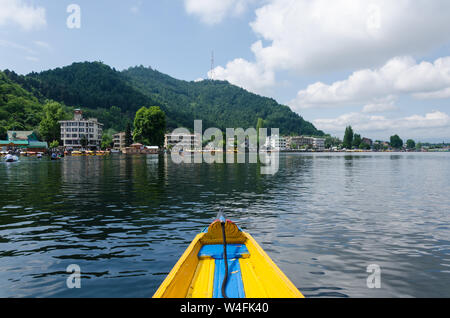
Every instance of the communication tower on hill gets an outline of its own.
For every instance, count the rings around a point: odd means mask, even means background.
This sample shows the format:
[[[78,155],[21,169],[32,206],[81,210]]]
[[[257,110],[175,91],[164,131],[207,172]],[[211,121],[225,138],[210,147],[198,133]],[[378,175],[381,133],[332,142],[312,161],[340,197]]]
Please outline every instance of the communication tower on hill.
[[[212,82],[214,79],[214,72],[215,64],[214,55],[214,51],[212,51],[211,56],[211,68],[209,73],[209,77]]]

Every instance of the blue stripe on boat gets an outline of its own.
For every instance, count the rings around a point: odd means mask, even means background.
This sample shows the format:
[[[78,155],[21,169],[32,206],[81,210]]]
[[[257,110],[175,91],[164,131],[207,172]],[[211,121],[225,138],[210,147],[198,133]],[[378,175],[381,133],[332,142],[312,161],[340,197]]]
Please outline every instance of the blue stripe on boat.
[[[214,259],[223,259],[223,245],[206,245],[202,247],[197,257],[211,257]],[[228,259],[239,258],[243,257],[245,255],[249,255],[249,252],[246,246],[242,244],[227,244],[227,255]]]
[[[225,291],[228,298],[245,298],[245,293],[242,278],[239,260],[240,259],[235,258],[231,259],[228,259],[228,279]],[[213,298],[223,298],[222,291],[222,285],[225,274],[225,263],[223,258],[221,259],[216,259],[215,262],[214,287],[213,288]]]
[[[247,247],[243,244],[227,244],[228,272],[228,279],[226,289],[227,298],[245,298],[245,294],[240,266],[239,259],[246,255],[250,255]],[[222,243],[217,245],[206,245],[202,247],[198,255],[200,257],[210,257],[215,259],[214,286],[213,289],[213,298],[223,298],[222,291],[222,285],[225,274],[225,267],[223,251],[223,247]]]

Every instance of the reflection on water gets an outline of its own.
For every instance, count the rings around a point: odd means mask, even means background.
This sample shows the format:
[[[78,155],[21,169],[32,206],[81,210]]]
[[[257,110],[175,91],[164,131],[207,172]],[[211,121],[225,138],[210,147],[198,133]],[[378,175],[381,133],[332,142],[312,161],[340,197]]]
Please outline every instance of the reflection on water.
[[[0,200],[0,297],[150,297],[196,234],[211,222],[220,207],[224,207],[229,217],[251,233],[300,290],[309,297],[450,297],[450,163],[448,154],[281,154],[279,173],[273,176],[261,174],[257,164],[174,164],[166,156],[112,156],[108,158],[70,157],[58,162],[28,158],[17,164],[0,164],[1,191]],[[70,291],[66,286],[66,267],[71,264],[80,265],[82,272],[82,289]],[[378,290],[368,289],[366,267],[371,264],[379,264],[382,270],[382,288]]]

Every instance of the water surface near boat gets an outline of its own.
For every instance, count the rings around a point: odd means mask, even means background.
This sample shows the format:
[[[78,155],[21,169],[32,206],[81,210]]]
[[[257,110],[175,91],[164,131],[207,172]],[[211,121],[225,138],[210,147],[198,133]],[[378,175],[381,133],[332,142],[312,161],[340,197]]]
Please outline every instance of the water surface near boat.
[[[67,157],[56,162],[29,157],[16,164],[0,164],[1,183],[0,199],[0,297],[151,297],[195,236],[213,220],[220,208],[224,207],[228,217],[253,236],[265,251],[306,297],[450,297],[450,153],[377,154],[324,154],[280,154],[280,171],[274,176],[261,175],[259,166],[252,164],[173,164],[169,157],[149,156]],[[68,289],[66,268],[72,264],[78,264],[83,274],[81,289]],[[377,263],[381,268],[381,289],[368,289],[366,267]]]

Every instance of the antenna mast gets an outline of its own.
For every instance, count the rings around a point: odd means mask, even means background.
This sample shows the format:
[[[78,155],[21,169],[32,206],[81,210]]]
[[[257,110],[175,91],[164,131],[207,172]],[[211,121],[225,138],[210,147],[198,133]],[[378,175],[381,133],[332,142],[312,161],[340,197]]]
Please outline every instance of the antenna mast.
[[[211,65],[210,76],[210,80],[213,81],[214,79],[214,70],[215,66],[214,68],[215,63],[214,58],[214,51],[212,51],[211,56]]]

